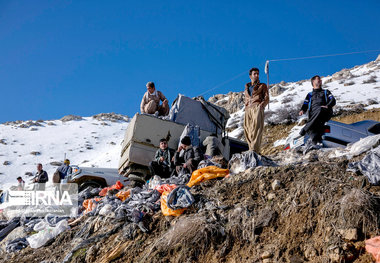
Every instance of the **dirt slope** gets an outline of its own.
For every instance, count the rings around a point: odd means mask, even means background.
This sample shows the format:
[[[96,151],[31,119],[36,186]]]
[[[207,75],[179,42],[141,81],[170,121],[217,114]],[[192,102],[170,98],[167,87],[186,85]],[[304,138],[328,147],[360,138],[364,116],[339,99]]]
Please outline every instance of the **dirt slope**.
[[[368,186],[365,178],[346,172],[347,161],[343,159],[324,161],[322,157],[317,158],[309,155],[311,161],[308,165],[302,164],[280,167],[260,167],[220,180],[209,181],[191,189],[196,199],[196,204],[179,217],[165,217],[160,214],[145,218],[145,223],[152,232],[148,234],[143,234],[136,225],[125,222],[118,222],[111,218],[97,217],[84,218],[83,222],[69,231],[62,234],[51,244],[38,250],[27,248],[16,254],[0,255],[1,262],[62,262],[65,257],[71,262],[264,262],[287,262],[371,262],[371,257],[364,253],[364,239],[380,234],[378,228],[380,208],[379,197],[380,187]]]

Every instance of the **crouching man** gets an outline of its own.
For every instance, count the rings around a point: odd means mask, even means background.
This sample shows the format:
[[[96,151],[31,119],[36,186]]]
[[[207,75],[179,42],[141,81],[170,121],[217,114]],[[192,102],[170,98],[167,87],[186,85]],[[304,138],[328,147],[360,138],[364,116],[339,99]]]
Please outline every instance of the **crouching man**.
[[[182,138],[181,143],[176,152],[174,156],[174,165],[176,166],[176,170],[177,174],[184,173],[188,173],[192,174],[192,172],[196,170],[198,165],[201,160],[203,160],[203,154],[200,149],[199,147],[193,147],[191,144],[191,140],[189,136],[186,136]]]
[[[321,77],[317,75],[311,78],[311,83],[313,87],[313,91],[308,93],[305,99],[300,112],[299,113],[300,116],[304,114],[308,111],[308,120],[306,124],[299,133],[302,137],[307,133],[310,137],[312,145],[322,144],[322,136],[324,132],[324,123],[331,119],[333,112],[332,108],[336,104],[336,100],[329,90],[325,89],[322,89],[322,82]]]
[[[161,91],[156,90],[155,85],[153,82],[149,82],[146,84],[147,90],[142,99],[140,106],[141,113],[153,114],[157,114],[159,116],[164,116],[168,115],[169,111],[169,106],[168,101]],[[160,101],[162,101],[162,105],[160,105]]]
[[[149,168],[151,175],[152,176],[157,175],[161,177],[162,178],[166,178],[170,176],[174,167],[173,162],[174,154],[174,150],[173,150],[168,147],[168,143],[166,139],[162,138],[160,141],[159,149],[156,151],[155,156],[153,161],[149,163]]]

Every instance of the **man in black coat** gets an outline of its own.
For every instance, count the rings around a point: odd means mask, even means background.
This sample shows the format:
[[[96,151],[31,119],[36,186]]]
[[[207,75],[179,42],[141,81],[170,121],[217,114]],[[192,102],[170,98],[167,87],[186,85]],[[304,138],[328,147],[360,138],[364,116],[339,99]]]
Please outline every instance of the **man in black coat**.
[[[203,160],[203,154],[200,149],[199,147],[193,147],[191,144],[191,140],[189,136],[186,136],[182,138],[181,143],[176,152],[174,155],[174,165],[176,166],[176,170],[177,174],[181,173],[188,173],[192,174],[192,172],[196,170],[198,165],[201,160]]]
[[[48,183],[48,176],[47,172],[42,169],[42,165],[40,162],[37,166],[37,171],[36,176],[34,180],[35,183],[37,183],[36,186],[36,190],[41,190],[39,191],[45,190],[45,185],[47,181]]]
[[[301,137],[307,134],[310,136],[311,142],[314,146],[315,145],[322,142],[322,136],[324,132],[324,123],[331,119],[333,111],[332,108],[336,105],[336,101],[334,97],[328,89],[322,89],[322,81],[320,76],[316,75],[311,79],[311,83],[313,87],[313,91],[308,93],[306,97],[299,113],[300,116],[308,111],[308,120],[306,124],[300,132]]]

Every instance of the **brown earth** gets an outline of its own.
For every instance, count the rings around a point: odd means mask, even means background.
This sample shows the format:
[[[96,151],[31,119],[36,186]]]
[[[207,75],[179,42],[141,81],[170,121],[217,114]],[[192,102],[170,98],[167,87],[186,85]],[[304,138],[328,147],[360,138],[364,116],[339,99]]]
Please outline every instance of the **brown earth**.
[[[303,164],[275,167],[262,167],[247,170],[243,173],[220,180],[212,180],[191,188],[197,202],[180,217],[165,217],[160,213],[153,216],[146,216],[145,223],[151,231],[148,235],[140,231],[136,225],[100,216],[85,218],[82,223],[58,236],[53,243],[36,250],[27,248],[17,253],[0,255],[1,262],[62,262],[71,251],[72,257],[66,262],[307,262],[372,262],[371,256],[365,253],[364,240],[379,234],[380,204],[379,199],[380,187],[369,185],[363,176],[358,176],[346,171],[347,161],[343,159],[325,161],[313,161],[307,165]],[[277,179],[280,183],[277,189],[273,191],[272,184]],[[357,233],[352,238],[351,232]],[[76,246],[82,242],[82,246]]]

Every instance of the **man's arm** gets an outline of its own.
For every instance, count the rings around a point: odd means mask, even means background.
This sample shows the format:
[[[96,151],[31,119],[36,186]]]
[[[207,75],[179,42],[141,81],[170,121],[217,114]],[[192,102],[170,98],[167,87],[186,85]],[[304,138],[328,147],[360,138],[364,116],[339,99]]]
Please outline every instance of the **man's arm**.
[[[245,105],[246,107],[249,103],[250,97],[249,91],[249,87],[250,83],[247,83],[245,86],[244,94],[245,96]]]
[[[164,102],[165,100],[168,101],[161,91],[158,91],[158,94],[161,101]]]
[[[159,151],[161,150],[157,150],[155,154],[154,160],[158,162],[160,162],[160,158]]]
[[[260,103],[263,108],[264,108],[268,105],[269,101],[269,93],[268,88],[266,84],[262,83],[262,85],[264,96],[263,102]]]
[[[330,109],[336,105],[336,100],[332,94],[328,89],[327,92],[327,100],[328,102],[326,106]]]
[[[147,96],[146,92],[143,96],[140,106],[140,109],[141,113],[145,113],[144,107],[146,103],[146,94]]]
[[[178,166],[183,164],[183,161],[181,157],[179,156],[180,152],[178,151],[176,151],[174,155],[174,165]]]
[[[309,92],[306,96],[301,108],[300,113],[299,111],[299,115],[302,115],[307,112],[309,103],[310,101],[310,99]]]

